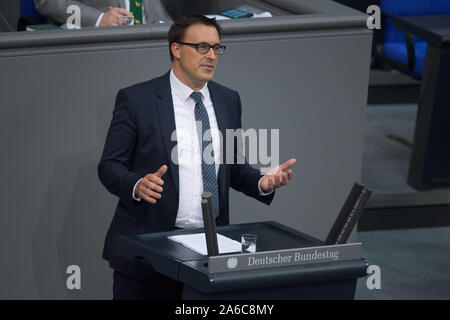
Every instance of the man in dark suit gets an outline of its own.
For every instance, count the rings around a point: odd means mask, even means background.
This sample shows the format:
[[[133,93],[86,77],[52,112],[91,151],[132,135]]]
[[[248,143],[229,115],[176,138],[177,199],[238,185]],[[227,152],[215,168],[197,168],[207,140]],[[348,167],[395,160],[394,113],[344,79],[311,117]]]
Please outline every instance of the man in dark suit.
[[[292,175],[290,168],[296,160],[292,159],[272,169],[265,176],[246,163],[238,164],[236,150],[231,163],[221,163],[221,159],[228,159],[226,143],[220,143],[219,135],[226,136],[225,129],[241,129],[241,103],[238,93],[211,81],[217,65],[218,56],[226,49],[220,43],[221,29],[215,20],[200,16],[182,17],[173,24],[169,32],[170,55],[172,62],[172,70],[161,77],[120,90],[117,96],[113,118],[108,132],[102,157],[98,167],[100,180],[108,190],[119,198],[115,214],[106,237],[104,255],[114,270],[114,299],[152,299],[157,298],[176,299],[181,297],[181,284],[155,272],[143,263],[124,260],[112,250],[112,237],[119,234],[138,234],[168,231],[178,228],[194,228],[203,226],[201,207],[201,193],[206,190],[212,193],[217,225],[229,225],[229,187],[233,188],[266,204],[271,204],[276,188],[287,184]]]

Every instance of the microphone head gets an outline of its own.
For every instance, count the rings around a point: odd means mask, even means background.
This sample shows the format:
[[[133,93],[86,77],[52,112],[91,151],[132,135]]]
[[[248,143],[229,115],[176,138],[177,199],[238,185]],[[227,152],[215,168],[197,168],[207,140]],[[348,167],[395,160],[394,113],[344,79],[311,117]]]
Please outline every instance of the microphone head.
[[[210,192],[203,192],[202,195],[202,199],[207,200],[211,198],[212,198],[212,193]]]

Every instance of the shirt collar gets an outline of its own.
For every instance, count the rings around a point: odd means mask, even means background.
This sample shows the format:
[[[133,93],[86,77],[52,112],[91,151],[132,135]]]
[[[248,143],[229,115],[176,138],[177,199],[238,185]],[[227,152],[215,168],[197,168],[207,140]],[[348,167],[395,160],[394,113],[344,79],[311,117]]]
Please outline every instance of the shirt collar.
[[[171,69],[170,74],[170,80],[171,88],[173,92],[181,101],[187,101],[193,91],[193,90],[181,82],[175,75],[173,71],[173,69]],[[201,93],[204,100],[209,98],[210,96],[207,84],[207,82],[199,92]]]

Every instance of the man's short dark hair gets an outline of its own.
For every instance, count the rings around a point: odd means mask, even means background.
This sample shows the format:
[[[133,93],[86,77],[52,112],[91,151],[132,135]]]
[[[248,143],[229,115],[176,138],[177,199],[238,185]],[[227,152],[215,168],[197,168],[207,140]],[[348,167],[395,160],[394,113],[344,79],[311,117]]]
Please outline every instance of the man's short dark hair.
[[[173,23],[169,31],[168,36],[169,48],[170,58],[172,62],[175,59],[172,53],[171,48],[172,43],[184,40],[185,33],[188,27],[195,24],[200,24],[215,27],[218,33],[220,40],[221,36],[222,30],[220,26],[217,22],[215,18],[211,19],[205,16],[201,15],[194,15],[190,16],[183,16]]]

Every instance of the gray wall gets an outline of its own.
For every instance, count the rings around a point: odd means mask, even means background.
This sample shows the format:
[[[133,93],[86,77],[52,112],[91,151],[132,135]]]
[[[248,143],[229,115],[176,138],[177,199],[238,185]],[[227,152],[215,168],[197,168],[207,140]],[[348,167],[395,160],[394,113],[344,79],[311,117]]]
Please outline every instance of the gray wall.
[[[92,44],[0,51],[0,142],[2,149],[0,160],[1,189],[0,214],[0,251],[3,258],[0,264],[0,299],[110,299],[112,286],[111,271],[101,257],[103,242],[117,200],[102,187],[97,177],[96,168],[112,114],[115,95],[120,88],[161,75],[170,67],[166,40],[155,40],[117,44]],[[245,128],[280,128],[280,161],[296,156],[298,162],[294,169],[294,177],[289,186],[279,190],[272,205],[268,207],[235,192],[231,193],[230,210],[232,223],[267,220],[275,220],[324,240],[354,181],[360,180],[362,158],[364,111],[367,95],[371,34],[362,28],[337,29],[282,32],[276,34],[228,35],[223,39],[228,51],[221,57],[215,80],[240,92],[244,110],[243,123]],[[78,264],[82,271],[82,291],[68,291],[65,286],[67,265]]]
[[[0,13],[5,17],[7,21],[14,30],[18,29],[17,28],[17,22],[20,16],[20,1],[18,0],[1,0],[0,3]]]

